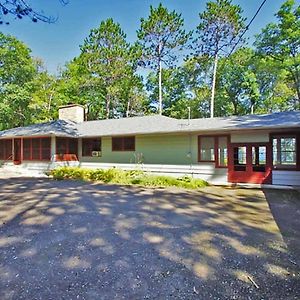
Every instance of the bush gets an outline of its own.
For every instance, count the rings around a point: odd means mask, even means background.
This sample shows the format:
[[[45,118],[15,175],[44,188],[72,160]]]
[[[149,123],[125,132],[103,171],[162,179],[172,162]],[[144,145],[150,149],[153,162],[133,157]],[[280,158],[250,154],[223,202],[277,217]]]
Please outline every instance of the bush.
[[[125,184],[129,184],[145,186],[158,187],[168,187],[172,186],[190,189],[197,189],[205,186],[208,184],[204,180],[192,178],[188,176],[185,176],[180,178],[176,178],[168,176],[160,176],[150,175],[142,171],[137,170],[125,171],[120,169],[114,168],[105,170],[103,169],[90,170],[88,169],[82,169],[78,167],[63,167],[52,170],[50,173],[54,179],[59,180],[65,179],[84,180],[98,181],[106,183]]]

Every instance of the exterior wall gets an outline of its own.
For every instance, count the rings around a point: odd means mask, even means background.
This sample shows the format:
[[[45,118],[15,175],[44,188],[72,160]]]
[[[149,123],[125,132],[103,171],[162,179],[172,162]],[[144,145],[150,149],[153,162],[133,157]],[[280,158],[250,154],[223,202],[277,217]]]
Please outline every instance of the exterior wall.
[[[196,178],[200,178],[212,183],[219,183],[223,184],[227,182],[227,168],[215,168],[215,163],[198,163],[198,134],[182,134],[179,135],[136,136],[136,141],[135,152],[112,152],[112,137],[106,137],[102,138],[102,157],[82,157],[81,145],[82,145],[81,139],[79,142],[79,151],[78,153],[81,167],[88,168],[107,168],[118,167],[124,169],[141,169],[145,171],[163,175],[168,175],[178,177],[186,175],[192,176]],[[139,160],[142,154],[142,161]]]
[[[257,143],[262,142],[266,143],[269,142],[269,134],[268,132],[264,132],[250,133],[246,132],[248,133],[235,133],[231,134],[231,143]]]
[[[272,183],[275,185],[292,185],[299,186],[300,184],[300,171],[279,170],[278,170],[273,170],[272,175]]]
[[[81,162],[121,163],[137,163],[141,161],[140,157],[142,156],[142,162],[145,164],[171,164],[182,165],[197,164],[197,135],[161,135],[157,136],[136,136],[136,141],[135,152],[130,151],[122,152],[112,151],[112,137],[106,137],[102,138],[102,157],[82,157],[81,149],[79,152],[79,158]],[[81,148],[81,140],[79,143]]]

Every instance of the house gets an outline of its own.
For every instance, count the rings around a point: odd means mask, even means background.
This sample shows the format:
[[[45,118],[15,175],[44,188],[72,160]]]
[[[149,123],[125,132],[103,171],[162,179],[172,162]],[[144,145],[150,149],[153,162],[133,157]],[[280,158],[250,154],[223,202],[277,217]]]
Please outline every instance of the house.
[[[26,168],[38,168],[44,170],[62,165],[77,165],[87,168],[101,168],[118,167],[126,169],[134,169],[139,168],[147,171],[177,176],[188,175],[215,183],[231,182],[236,183],[250,183],[284,185],[300,185],[300,111],[292,111],[261,115],[255,115],[214,118],[208,119],[175,119],[159,115],[108,120],[84,121],[84,107],[77,105],[70,105],[59,108],[59,119],[51,122],[6,130],[0,132],[0,163],[19,165]]]

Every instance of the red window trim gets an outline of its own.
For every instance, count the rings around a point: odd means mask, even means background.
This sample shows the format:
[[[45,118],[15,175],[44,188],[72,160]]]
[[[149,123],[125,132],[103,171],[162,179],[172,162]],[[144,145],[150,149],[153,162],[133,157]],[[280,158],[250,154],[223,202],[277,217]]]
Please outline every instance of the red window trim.
[[[28,138],[23,138],[22,145],[22,154],[23,160],[28,161],[50,161],[51,159],[51,137],[30,137]],[[32,149],[33,149],[32,144],[32,140],[36,140],[38,139],[39,141],[39,158],[33,158],[33,154]],[[25,157],[24,152],[25,147],[24,146],[24,141],[26,140],[30,140],[30,144],[29,151],[30,157],[28,158],[23,158]],[[48,147],[42,147],[42,140],[44,139],[48,139],[50,142],[50,146]],[[49,150],[49,158],[42,158],[42,151],[46,149],[47,150]]]
[[[219,164],[218,149],[218,139],[222,137],[226,137],[227,139],[227,156],[229,156],[228,152],[230,140],[230,136],[228,135],[199,135],[198,138],[198,162],[204,162],[215,163],[215,168],[228,168],[228,158],[227,161],[227,166],[224,166]],[[201,160],[201,138],[203,137],[214,138],[214,155],[215,159],[213,160]]]
[[[283,133],[278,132],[276,133],[272,133],[270,134],[270,138],[272,149],[271,154],[272,170],[285,171],[300,171],[300,132],[281,132]],[[286,137],[295,137],[296,139],[296,165],[274,165],[273,162],[274,161],[273,156],[273,139],[276,138],[283,138]]]
[[[93,150],[89,149],[91,153],[89,154],[91,155],[84,155],[84,153],[83,149],[84,149],[83,145],[84,141],[93,142],[95,140],[99,140],[100,142],[100,150],[98,151],[102,151],[102,141],[101,137],[94,137],[89,138],[82,138],[82,153],[82,157],[92,157],[92,151]],[[92,143],[90,144],[89,145],[90,149],[92,147]]]
[[[135,136],[123,136],[119,137],[112,137],[112,152],[134,152],[135,150]],[[123,141],[128,138],[133,138],[134,142],[133,145],[133,149],[124,149],[125,142]],[[113,145],[113,139],[121,139],[122,146],[121,149],[115,149]]]

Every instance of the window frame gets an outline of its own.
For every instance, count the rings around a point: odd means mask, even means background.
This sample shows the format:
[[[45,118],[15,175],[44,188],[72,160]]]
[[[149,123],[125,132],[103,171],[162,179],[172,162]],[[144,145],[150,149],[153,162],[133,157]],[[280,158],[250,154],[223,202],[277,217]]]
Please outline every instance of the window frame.
[[[82,138],[81,149],[82,147],[82,157],[93,157],[92,154],[93,151],[97,151],[102,152],[102,141],[101,137],[91,137],[87,138]],[[93,145],[93,141],[94,141],[96,140],[100,141],[100,150],[92,150]],[[89,142],[89,148],[90,148],[89,150],[90,154],[88,155],[85,154],[84,149],[84,142]]]
[[[230,141],[230,137],[228,134],[224,134],[222,135],[198,135],[198,162],[202,162],[215,163],[215,168],[228,168],[229,148]],[[201,138],[214,138],[214,160],[202,160],[201,157]],[[223,138],[222,137],[226,138],[227,144],[227,164],[226,166],[222,165],[220,165],[219,160],[218,150],[219,148],[219,138]]]
[[[112,142],[111,148],[112,146],[112,152],[134,152],[136,147],[136,145],[135,136],[115,136],[117,137],[112,137],[111,144]],[[131,149],[125,149],[124,144],[125,146],[125,139],[127,139],[129,138],[133,139],[133,148]],[[121,141],[121,149],[116,149],[114,146],[114,139],[120,139]]]
[[[290,132],[288,133],[277,133],[271,134],[271,143],[272,149],[271,153],[272,157],[272,169],[275,170],[300,170],[300,151],[299,153],[300,145],[300,133],[294,132]],[[295,138],[295,156],[296,160],[294,165],[278,164],[274,164],[274,152],[273,143],[274,139],[277,139],[277,144],[279,141],[279,146],[277,147],[277,158],[281,156],[281,145],[280,139],[282,139],[283,138]],[[280,151],[278,151],[279,147]]]

